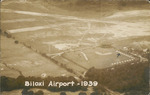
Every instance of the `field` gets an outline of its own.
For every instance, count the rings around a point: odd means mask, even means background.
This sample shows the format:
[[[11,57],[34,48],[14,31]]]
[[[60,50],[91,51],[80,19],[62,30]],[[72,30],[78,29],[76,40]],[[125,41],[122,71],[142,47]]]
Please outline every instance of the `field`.
[[[4,47],[1,47],[2,51],[2,56],[1,56],[3,60],[1,65],[1,75],[12,77],[17,77],[21,74],[25,76],[33,76],[33,75],[37,77],[56,76],[60,76],[65,74],[67,76],[74,75],[72,74],[71,74],[64,69],[59,67],[49,60],[43,57],[29,49],[24,46],[20,44],[16,44],[15,45],[14,40],[10,39],[7,38],[2,36],[1,39],[2,39],[1,44]]]
[[[5,31],[9,33],[13,36],[14,40],[2,37],[2,55],[3,59],[6,64],[16,64],[13,68],[19,70],[17,71],[25,72],[28,74],[23,73],[23,75],[28,76],[41,76],[40,73],[46,73],[50,72],[52,73],[55,63],[51,62],[50,67],[46,66],[47,70],[45,67],[48,63],[46,59],[40,59],[39,52],[46,54],[51,57],[65,65],[69,68],[76,70],[82,74],[87,70],[92,67],[101,68],[105,68],[110,66],[114,63],[119,62],[130,59],[126,56],[123,55],[117,58],[116,48],[112,47],[113,43],[109,40],[116,40],[123,39],[127,37],[142,36],[146,36],[150,35],[149,28],[150,23],[148,18],[150,13],[148,10],[132,10],[120,12],[117,12],[109,16],[104,17],[99,19],[88,18],[84,18],[79,16],[71,16],[62,14],[50,13],[55,10],[49,10],[45,8],[47,7],[41,6],[38,7],[38,3],[33,4],[31,3],[8,2],[4,2],[1,9],[2,15],[1,21],[2,25],[1,27],[3,31]],[[42,67],[46,70],[45,72],[39,71],[43,69],[40,69],[37,71],[38,66],[33,65],[35,60],[38,65],[42,64]],[[33,51],[29,52],[24,46],[30,46],[31,49],[38,51],[38,53]],[[22,44],[16,45],[12,42],[15,40],[19,41]],[[29,73],[31,69],[35,69],[36,73]],[[19,4],[20,7],[15,7],[9,4],[15,4],[13,5]],[[12,54],[5,51],[13,51]],[[146,18],[138,20],[137,19],[142,17]],[[12,43],[3,44],[8,41]],[[29,9],[30,6],[33,6],[33,8]],[[102,47],[105,46],[109,45],[109,47]],[[6,46],[4,46],[8,44],[10,47]],[[20,57],[22,54],[21,58],[16,57],[18,56]],[[11,46],[15,46],[13,49]],[[71,68],[75,66],[77,68]],[[9,54],[11,58],[8,57]],[[67,72],[63,71],[67,74],[68,76]],[[15,56],[13,58],[11,56]],[[33,58],[30,57],[33,56]]]

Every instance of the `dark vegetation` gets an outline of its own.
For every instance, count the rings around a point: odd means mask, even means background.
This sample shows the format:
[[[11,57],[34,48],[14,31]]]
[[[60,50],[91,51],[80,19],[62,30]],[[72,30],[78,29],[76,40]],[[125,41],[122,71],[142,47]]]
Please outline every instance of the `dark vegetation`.
[[[41,90],[38,91],[34,93],[33,91],[27,91],[30,89],[23,89],[22,91],[22,95],[44,95],[44,92]]]
[[[100,69],[92,68],[88,71],[86,75],[88,81],[89,80],[98,81],[100,85],[96,86],[98,87],[94,87],[94,90],[97,91],[102,90],[102,87],[103,85],[114,91],[117,91],[122,93],[126,93],[126,95],[143,95],[144,92],[144,95],[148,93],[149,89],[149,62],[140,62],[142,63],[133,62],[136,64],[133,64],[129,63],[112,67],[104,69]],[[140,94],[129,94],[131,93],[142,93]],[[103,90],[105,90],[104,88]]]
[[[68,95],[64,92],[61,92],[60,95]]]
[[[93,68],[89,69],[88,71],[84,80],[94,81],[98,81],[99,83],[99,85],[95,87],[93,87],[93,90],[96,91],[90,94],[92,95],[97,95],[98,93],[105,92],[104,86],[114,91],[120,92],[121,93],[125,93],[125,95],[144,95],[148,94],[149,88],[149,63],[147,62],[142,62],[140,63],[134,62],[135,64],[128,63],[126,64],[119,65],[112,67],[103,69],[99,69]],[[50,80],[53,81],[59,81],[64,82],[73,81],[77,82],[77,80],[73,77],[48,77],[44,79],[43,79],[39,77],[28,77],[20,76],[17,78],[16,79],[8,77],[2,76],[1,78],[1,82],[0,84],[2,88],[0,89],[3,91],[9,91],[17,89],[25,89],[36,88],[34,87],[25,87],[24,85],[24,81],[28,80],[29,81],[42,81],[44,80],[46,85],[43,87],[37,87],[39,88],[43,88],[53,92],[59,92],[65,95],[64,92],[60,92],[63,91],[69,91],[73,92],[83,90],[81,91],[86,91],[87,89],[87,87],[76,86],[62,87],[61,88],[55,87],[47,87],[48,84]],[[81,94],[86,95],[87,94],[82,92],[78,94],[80,95]],[[32,93],[31,91],[30,93]]]
[[[16,40],[15,39],[14,43],[17,44],[20,42]]]
[[[79,95],[88,95],[84,92],[80,92]]]
[[[35,93],[32,91],[28,91],[28,89],[23,89],[22,91],[22,95],[33,95]]]
[[[82,90],[84,91],[88,89],[85,87],[78,86],[76,85],[72,86],[60,87],[61,88],[57,87],[48,87],[49,81],[65,82],[69,82],[73,81],[77,83],[77,80],[75,78],[70,76],[71,77],[48,77],[44,79],[43,79],[39,77],[29,77],[19,76],[19,77],[15,79],[16,78],[4,77],[6,76],[1,76],[1,81],[0,83],[1,87],[1,91],[9,91],[19,89],[25,89],[36,88],[36,87],[29,86],[31,87],[25,87],[24,83],[26,82],[24,81],[36,81],[34,82],[38,81],[36,82],[40,81],[44,81],[45,83],[45,85],[41,87],[37,87],[37,88],[41,88],[48,89],[48,90],[53,92],[66,91],[70,91],[74,92],[75,91]]]

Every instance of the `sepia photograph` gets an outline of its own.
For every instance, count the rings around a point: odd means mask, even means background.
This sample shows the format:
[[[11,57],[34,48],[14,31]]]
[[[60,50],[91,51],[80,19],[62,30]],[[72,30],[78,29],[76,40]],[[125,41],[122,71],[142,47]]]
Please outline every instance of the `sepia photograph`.
[[[150,95],[150,78],[149,80],[150,72],[150,4],[150,0],[1,0],[0,3],[0,95]]]

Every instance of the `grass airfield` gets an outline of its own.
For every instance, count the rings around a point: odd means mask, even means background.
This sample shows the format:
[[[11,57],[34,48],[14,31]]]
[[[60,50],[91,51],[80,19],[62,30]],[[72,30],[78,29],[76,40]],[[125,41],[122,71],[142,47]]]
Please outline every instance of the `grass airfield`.
[[[15,39],[24,44],[31,46],[35,50],[42,52],[67,65],[68,68],[74,69],[78,68],[78,72],[82,74],[88,69],[92,67],[101,68],[105,68],[111,66],[112,63],[129,59],[129,58],[123,55],[121,57],[117,58],[116,48],[112,47],[107,47],[109,48],[102,47],[102,43],[103,44],[114,46],[113,40],[115,41],[137,36],[149,36],[150,32],[148,32],[150,29],[148,26],[150,25],[148,17],[150,13],[148,10],[133,10],[117,12],[112,14],[108,16],[100,17],[100,19],[96,19],[83,17],[63,14],[53,13],[54,10],[46,9],[46,7],[42,5],[38,7],[39,3],[35,3],[27,2],[26,3],[20,2],[7,1],[2,3],[1,16],[1,25],[2,30],[10,33]],[[7,64],[12,64],[13,68],[26,73],[22,73],[26,76],[41,76],[42,72],[42,69],[37,69],[40,64],[40,68],[45,68],[45,73],[48,75],[56,75],[53,69],[61,68],[52,63],[41,57],[41,60],[39,55],[32,51],[27,49],[21,44],[17,45],[12,42],[15,40],[2,37],[2,55],[3,61]],[[69,13],[68,10],[64,10],[62,9],[56,8],[56,10],[61,12],[66,11]],[[61,70],[58,70],[57,74],[61,76]],[[69,72],[64,71],[65,75],[70,75]],[[37,73],[28,73],[31,71],[35,71]],[[56,55],[63,52],[62,56]],[[142,17],[146,19],[136,20]],[[74,64],[77,68],[72,68]],[[19,5],[16,8],[16,4]],[[37,60],[39,62],[33,62]],[[64,58],[67,59],[69,60],[64,60]],[[33,6],[33,8],[29,7]],[[45,65],[47,68],[46,70]]]

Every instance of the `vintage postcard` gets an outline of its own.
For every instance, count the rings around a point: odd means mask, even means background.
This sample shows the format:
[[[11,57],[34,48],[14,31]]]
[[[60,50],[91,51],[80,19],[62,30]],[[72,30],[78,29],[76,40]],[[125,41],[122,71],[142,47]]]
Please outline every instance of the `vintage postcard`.
[[[0,95],[149,95],[149,85],[150,49],[150,0],[0,0],[0,35],[1,33],[0,41]]]

